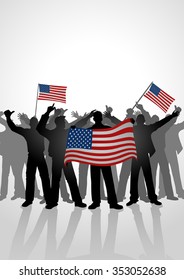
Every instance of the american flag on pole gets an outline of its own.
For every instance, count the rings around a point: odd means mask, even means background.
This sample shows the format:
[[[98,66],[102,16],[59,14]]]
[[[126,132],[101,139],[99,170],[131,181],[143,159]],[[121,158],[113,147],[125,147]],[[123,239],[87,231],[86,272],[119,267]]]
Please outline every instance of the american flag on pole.
[[[153,83],[152,84],[149,90],[143,95],[155,104],[161,109],[166,113],[172,103],[175,99],[161,89]]]
[[[39,84],[38,87],[38,100],[45,100],[59,102],[66,103],[66,91],[67,87],[65,86],[59,86],[51,85]]]
[[[109,166],[121,163],[132,158],[137,158],[136,149],[134,138],[133,129],[133,125],[130,119],[126,119],[117,125],[111,128],[99,129],[72,128],[69,129],[66,151],[64,161],[65,164],[72,161],[87,164],[98,166]]]

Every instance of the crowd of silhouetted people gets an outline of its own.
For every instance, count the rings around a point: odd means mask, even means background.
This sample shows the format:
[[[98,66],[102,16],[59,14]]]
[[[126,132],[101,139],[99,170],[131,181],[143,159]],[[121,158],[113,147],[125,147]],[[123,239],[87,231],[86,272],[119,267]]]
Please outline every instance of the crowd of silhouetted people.
[[[128,109],[125,118],[129,118],[133,124],[134,136],[137,154],[137,159],[133,158],[126,161],[121,164],[120,172],[118,172],[116,165],[110,166],[100,166],[78,163],[78,172],[77,175],[71,161],[64,165],[64,159],[69,128],[74,126],[78,127],[94,129],[105,129],[119,124],[124,118],[120,120],[116,117],[112,115],[113,109],[107,106],[104,113],[94,110],[87,114],[80,116],[77,111],[72,113],[72,117],[76,119],[69,124],[64,115],[66,111],[63,108],[57,109],[53,105],[48,107],[46,111],[39,120],[35,116],[29,119],[26,114],[17,114],[21,124],[16,125],[12,119],[13,111],[7,110],[4,112],[0,112],[0,124],[5,128],[0,134],[0,151],[2,158],[2,170],[0,192],[0,200],[6,199],[8,192],[8,186],[13,187],[8,181],[11,167],[14,178],[14,194],[12,200],[19,198],[26,199],[21,207],[27,207],[33,203],[34,198],[40,199],[40,204],[46,204],[45,208],[50,209],[58,205],[60,194],[64,202],[73,203],[77,207],[85,208],[87,205],[83,202],[89,189],[88,176],[88,170],[90,167],[91,189],[91,196],[92,204],[87,208],[94,209],[100,206],[101,200],[107,200],[110,208],[119,210],[123,209],[122,203],[125,198],[129,182],[130,182],[130,197],[127,206],[137,203],[139,199],[157,205],[162,205],[159,199],[166,197],[167,199],[172,200],[184,199],[184,192],[181,179],[178,159],[178,155],[183,149],[179,136],[179,132],[184,128],[184,122],[179,123],[177,119],[182,108],[175,106],[173,113],[160,120],[157,115],[151,116],[149,112],[145,110],[141,104],[136,104],[136,110]],[[40,190],[36,175],[38,169],[41,182],[42,190]],[[24,175],[24,167],[26,167],[26,171]]]

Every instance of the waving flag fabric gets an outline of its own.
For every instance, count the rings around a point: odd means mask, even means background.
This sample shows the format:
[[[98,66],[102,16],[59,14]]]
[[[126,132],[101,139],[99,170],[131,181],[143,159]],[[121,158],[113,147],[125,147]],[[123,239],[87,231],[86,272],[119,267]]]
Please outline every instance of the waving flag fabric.
[[[152,84],[150,88],[147,93],[146,93],[143,95],[155,104],[166,113],[172,103],[175,99],[165,92],[158,87],[153,83]]]
[[[123,162],[132,158],[136,158],[136,150],[133,132],[133,125],[130,119],[126,119],[117,125],[111,128],[99,129],[72,128],[69,130],[66,150],[65,157],[64,161],[65,163],[73,161],[81,163],[99,166],[108,166],[117,164]]]
[[[66,91],[67,87],[65,86],[57,86],[51,85],[39,84],[39,89],[38,100],[46,100],[50,101],[66,103]]]

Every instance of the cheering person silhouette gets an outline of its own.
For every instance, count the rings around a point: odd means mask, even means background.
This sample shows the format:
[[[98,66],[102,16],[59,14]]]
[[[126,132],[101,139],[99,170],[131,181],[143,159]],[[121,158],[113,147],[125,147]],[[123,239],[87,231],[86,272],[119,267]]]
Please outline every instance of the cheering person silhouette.
[[[132,159],[131,173],[130,188],[130,201],[125,205],[129,206],[137,202],[139,197],[138,188],[138,180],[141,167],[142,168],[146,184],[147,190],[148,195],[150,202],[156,205],[161,205],[162,203],[157,200],[157,196],[155,193],[155,187],[153,181],[151,166],[150,161],[150,157],[155,153],[155,149],[152,140],[151,136],[154,131],[161,127],[172,119],[179,115],[179,111],[176,110],[170,115],[155,123],[148,125],[145,124],[145,117],[141,114],[137,116],[136,123],[134,126],[134,134],[137,152],[137,159]]]
[[[52,159],[52,171],[51,194],[51,203],[48,207],[50,209],[58,205],[60,180],[61,179],[62,171],[63,170],[71,192],[72,199],[77,207],[82,207],[82,208],[86,207],[86,204],[82,202],[77,183],[77,181],[72,164],[73,163],[68,163],[66,167],[64,164],[64,160],[68,131],[65,127],[65,116],[59,116],[55,118],[55,128],[50,130],[45,127],[49,118],[49,114],[55,109],[54,104],[48,107],[46,113],[42,115],[37,127],[38,132],[43,136],[49,140],[49,147],[48,149],[49,155]]]
[[[42,183],[43,192],[46,203],[46,208],[49,204],[50,194],[50,183],[48,171],[46,163],[44,156],[44,138],[40,135],[36,129],[38,122],[37,117],[32,117],[30,120],[30,128],[23,128],[15,125],[13,121],[11,120],[11,116],[15,111],[6,110],[4,113],[7,119],[7,123],[11,130],[23,136],[27,143],[28,155],[26,175],[26,189],[25,196],[26,200],[21,206],[26,207],[33,203],[34,198],[35,184],[36,169],[38,168],[40,175]]]

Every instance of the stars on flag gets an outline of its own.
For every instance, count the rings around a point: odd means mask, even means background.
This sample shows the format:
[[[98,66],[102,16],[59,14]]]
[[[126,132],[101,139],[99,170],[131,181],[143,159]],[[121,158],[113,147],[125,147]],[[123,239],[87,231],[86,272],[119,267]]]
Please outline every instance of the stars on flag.
[[[71,128],[68,135],[67,148],[76,148],[87,149],[91,149],[92,147],[92,131],[91,129],[77,128]]]

